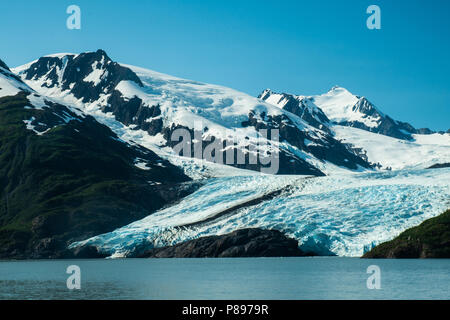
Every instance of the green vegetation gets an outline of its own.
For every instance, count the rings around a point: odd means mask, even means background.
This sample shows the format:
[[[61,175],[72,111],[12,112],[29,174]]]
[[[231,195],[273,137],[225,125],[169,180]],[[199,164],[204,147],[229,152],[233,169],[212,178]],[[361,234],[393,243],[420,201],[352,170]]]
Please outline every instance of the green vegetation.
[[[145,216],[183,194],[175,190],[180,183],[189,180],[179,169],[162,160],[150,151],[136,148],[119,141],[112,131],[89,116],[81,118],[62,105],[53,105],[42,110],[27,108],[30,104],[24,92],[17,95],[0,98],[0,258],[52,258],[63,257],[68,243],[113,230]],[[26,128],[24,121],[34,117],[45,124],[54,119],[56,114],[62,112],[77,119],[54,127],[41,136]],[[134,161],[137,156],[151,163],[159,162],[164,164],[152,166],[150,170],[142,170],[135,167]],[[160,182],[160,185],[150,186],[148,181]]]
[[[450,258],[450,210],[436,217],[427,220],[418,226],[409,229],[400,234],[398,237],[390,241],[380,244],[364,255],[363,258]]]

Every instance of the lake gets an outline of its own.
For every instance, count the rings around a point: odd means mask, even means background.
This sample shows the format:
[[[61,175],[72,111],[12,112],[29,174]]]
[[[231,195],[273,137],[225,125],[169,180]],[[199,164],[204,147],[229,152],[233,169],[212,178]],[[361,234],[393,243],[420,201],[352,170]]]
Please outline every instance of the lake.
[[[354,258],[330,257],[301,257],[293,258],[156,259],[59,260],[0,261],[0,299],[247,299],[450,299],[450,259],[434,260],[370,260]],[[65,282],[70,275],[65,272],[69,265],[78,265],[81,271],[81,290],[69,290]],[[381,289],[368,289],[366,283],[371,274],[366,273],[369,265],[377,265],[380,269]]]

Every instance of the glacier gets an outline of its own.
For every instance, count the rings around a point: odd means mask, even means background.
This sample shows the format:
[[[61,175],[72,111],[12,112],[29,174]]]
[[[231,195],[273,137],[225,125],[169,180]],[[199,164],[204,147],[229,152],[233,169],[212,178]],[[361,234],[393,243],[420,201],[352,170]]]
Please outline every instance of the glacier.
[[[171,245],[204,236],[225,234],[239,229],[251,227],[278,230],[298,240],[300,249],[319,255],[332,255],[358,257],[377,244],[390,240],[403,231],[441,213],[450,207],[450,167],[441,169],[385,171],[344,174],[322,177],[257,175],[226,177],[207,179],[201,188],[175,205],[161,210],[142,219],[108,233],[102,234],[83,241],[72,243],[70,247],[93,246],[100,252],[108,255],[113,258],[135,256],[150,248]],[[238,208],[224,215],[219,213],[234,207]],[[269,198],[264,196],[279,191],[276,196]],[[250,201],[259,199],[262,201],[251,202],[249,206],[244,205]]]

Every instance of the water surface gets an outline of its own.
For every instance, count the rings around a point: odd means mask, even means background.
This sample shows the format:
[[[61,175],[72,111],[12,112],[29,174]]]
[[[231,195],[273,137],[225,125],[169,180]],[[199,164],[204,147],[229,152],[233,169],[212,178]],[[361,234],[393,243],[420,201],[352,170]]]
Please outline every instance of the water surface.
[[[104,260],[56,260],[0,261],[0,299],[450,299],[450,259],[434,260],[372,260],[353,258],[329,257],[316,257],[312,258],[239,258],[217,259],[126,259]],[[66,268],[70,265],[78,265],[81,269],[81,290],[68,290],[66,284],[67,277]],[[381,270],[381,289],[368,289],[366,283],[369,276],[366,272],[369,265],[378,265]]]

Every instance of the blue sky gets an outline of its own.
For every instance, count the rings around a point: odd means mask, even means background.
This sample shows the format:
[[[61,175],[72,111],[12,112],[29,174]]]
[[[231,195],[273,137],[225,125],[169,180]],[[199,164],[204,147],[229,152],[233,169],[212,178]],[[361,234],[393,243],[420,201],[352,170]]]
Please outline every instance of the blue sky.
[[[323,93],[335,85],[343,86],[356,94],[366,96],[383,111],[396,119],[409,122],[415,126],[442,130],[450,128],[450,0],[421,1],[405,0],[387,1],[371,0],[313,1],[193,0],[117,1],[95,0],[85,1],[77,0],[19,1],[0,3],[0,56],[9,66],[17,66],[49,53],[93,51],[101,47],[114,60],[185,78],[228,86],[256,96],[265,88],[292,93],[309,95]],[[71,4],[80,6],[82,14],[82,30],[67,30],[66,25],[66,7]],[[376,3],[381,9],[381,30],[369,30],[366,26],[366,7]]]

